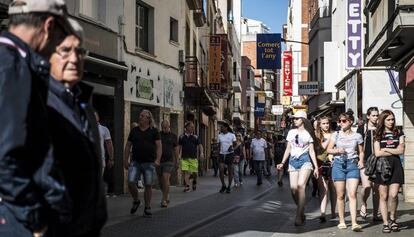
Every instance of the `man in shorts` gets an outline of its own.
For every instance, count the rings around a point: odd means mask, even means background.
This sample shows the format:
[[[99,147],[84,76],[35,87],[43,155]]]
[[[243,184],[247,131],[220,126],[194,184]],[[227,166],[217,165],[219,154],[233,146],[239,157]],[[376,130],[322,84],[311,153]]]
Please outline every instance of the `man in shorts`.
[[[160,132],[162,144],[162,151],[161,162],[159,167],[157,167],[158,180],[160,184],[160,187],[162,191],[162,196],[161,207],[167,207],[169,202],[169,197],[168,199],[169,194],[170,178],[171,174],[176,167],[178,167],[178,161],[177,163],[178,155],[178,148],[177,135],[171,132],[170,125],[169,121],[166,120],[161,123],[162,131]]]
[[[124,168],[128,170],[128,184],[129,190],[133,198],[133,205],[130,211],[131,215],[135,213],[141,204],[138,195],[137,183],[139,178],[143,173],[144,183],[144,200],[145,202],[144,217],[152,217],[151,206],[152,188],[155,172],[155,167],[160,165],[162,150],[162,146],[159,132],[155,126],[155,123],[152,114],[149,110],[144,110],[140,113],[139,120],[139,125],[131,130],[124,151]],[[130,156],[131,146],[132,148],[132,161],[130,160]]]
[[[204,156],[203,147],[197,135],[194,134],[194,123],[190,121],[185,123],[185,130],[184,134],[180,136],[179,141],[180,158],[181,162],[181,169],[184,174],[184,179],[185,185],[184,192],[190,192],[190,185],[189,187],[190,180],[190,173],[193,177],[192,189],[196,191],[198,168],[198,164],[197,153],[199,152],[201,160]]]

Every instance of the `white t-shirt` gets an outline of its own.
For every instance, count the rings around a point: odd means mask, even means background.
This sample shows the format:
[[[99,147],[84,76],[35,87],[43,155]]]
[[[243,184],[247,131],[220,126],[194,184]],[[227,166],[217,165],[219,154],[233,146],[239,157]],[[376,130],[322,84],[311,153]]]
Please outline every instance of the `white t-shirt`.
[[[236,139],[235,135],[233,133],[227,132],[226,134],[220,133],[218,136],[218,140],[220,144],[220,154],[221,154],[225,155],[231,153],[228,151],[229,147],[234,143],[232,142],[236,141]]]
[[[258,138],[253,138],[251,142],[251,147],[253,154],[253,160],[265,160],[265,150],[267,147],[267,143],[263,138],[257,139]]]
[[[111,137],[110,132],[108,128],[100,124],[98,124],[98,126],[100,137],[100,146],[103,164],[104,167],[105,165],[105,150],[104,145],[106,140],[111,140]]]
[[[290,153],[291,157],[299,158],[297,157],[299,157],[303,154],[309,151],[309,147],[310,143],[313,143],[313,140],[310,134],[305,130],[300,131],[297,129],[293,129],[288,132],[288,134],[286,139],[289,143],[290,141],[291,149]]]
[[[334,133],[331,137],[331,139],[335,142],[336,148],[344,148],[345,152],[345,154],[344,155],[348,158],[346,159],[351,159],[358,158],[358,145],[363,144],[364,141],[361,134],[353,131],[351,135],[345,135],[341,130],[338,135],[338,132]],[[337,158],[341,156],[342,155],[336,155],[335,158]]]

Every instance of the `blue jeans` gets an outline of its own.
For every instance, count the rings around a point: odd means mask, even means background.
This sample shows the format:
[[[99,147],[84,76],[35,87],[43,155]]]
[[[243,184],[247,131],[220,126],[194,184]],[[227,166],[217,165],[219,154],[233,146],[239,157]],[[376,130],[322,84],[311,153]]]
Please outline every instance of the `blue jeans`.
[[[234,180],[235,184],[240,184],[242,181],[243,170],[244,168],[245,160],[243,159],[244,160],[239,160],[241,161],[237,164],[233,164],[234,172]]]
[[[298,157],[292,157],[292,155],[289,159],[289,172],[294,171],[298,171],[302,169],[313,169],[313,167],[310,158],[309,153],[305,153]]]
[[[257,181],[258,183],[262,183],[262,178],[264,170],[264,166],[265,160],[254,160],[253,163],[255,171],[257,177]]]
[[[149,186],[153,185],[154,181],[154,177],[156,170],[154,164],[155,163],[139,163],[135,161],[132,161],[129,167],[128,172],[128,182],[131,183],[137,183],[140,178],[142,173],[144,180],[144,184],[145,186]]]
[[[333,181],[345,181],[348,179],[360,179],[360,171],[358,167],[358,160],[357,158],[353,159],[335,158],[333,162],[332,169],[332,177]]]

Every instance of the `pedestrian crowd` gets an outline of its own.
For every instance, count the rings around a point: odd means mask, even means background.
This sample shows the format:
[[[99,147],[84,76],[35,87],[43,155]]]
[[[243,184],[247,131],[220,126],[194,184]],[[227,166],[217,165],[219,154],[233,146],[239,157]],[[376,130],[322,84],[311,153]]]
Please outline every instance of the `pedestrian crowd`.
[[[114,164],[113,146],[109,129],[100,124],[99,116],[90,103],[93,88],[82,81],[84,60],[87,55],[82,28],[77,21],[69,17],[63,0],[17,0],[12,2],[9,9],[10,27],[0,35],[0,123],[3,127],[0,138],[0,236],[8,237],[45,236],[98,236],[107,218],[105,191],[102,177],[105,166],[110,169]],[[332,120],[328,117],[320,117],[312,125],[304,111],[297,111],[293,116],[293,128],[289,130],[286,137],[256,130],[254,135],[241,132],[233,132],[229,122],[222,122],[219,135],[212,140],[210,157],[215,176],[219,176],[221,186],[219,192],[228,194],[244,185],[243,180],[249,170],[251,175],[256,175],[256,185],[261,186],[265,178],[271,176],[272,168],[276,167],[276,181],[279,187],[283,186],[283,174],[288,172],[292,197],[297,207],[294,224],[300,226],[305,224],[306,187],[313,178],[315,196],[317,192],[320,199],[320,222],[326,222],[326,210],[329,199],[331,207],[331,218],[339,217],[338,229],[348,229],[345,220],[345,200],[348,199],[352,231],[361,231],[362,227],[357,223],[358,207],[357,195],[359,183],[362,183],[359,215],[364,219],[368,217],[367,200],[371,193],[373,204],[372,221],[383,221],[382,233],[399,232],[400,227],[397,221],[398,193],[405,179],[400,157],[404,152],[404,133],[396,127],[394,113],[388,109],[381,112],[375,106],[367,110],[367,123],[356,131],[352,129],[355,120],[352,110],[339,115],[337,132],[332,129]],[[130,131],[124,150],[123,166],[128,173],[128,188],[132,198],[131,214],[136,213],[142,203],[139,196],[138,183],[142,183],[144,189],[143,206],[143,216],[152,217],[151,204],[154,181],[158,180],[162,194],[161,207],[167,208],[170,202],[169,190],[171,174],[179,167],[183,173],[185,193],[197,190],[200,161],[204,159],[204,150],[201,138],[197,136],[194,121],[185,121],[184,133],[178,136],[171,131],[169,120],[162,121],[160,132],[150,110],[142,110],[136,123]]]

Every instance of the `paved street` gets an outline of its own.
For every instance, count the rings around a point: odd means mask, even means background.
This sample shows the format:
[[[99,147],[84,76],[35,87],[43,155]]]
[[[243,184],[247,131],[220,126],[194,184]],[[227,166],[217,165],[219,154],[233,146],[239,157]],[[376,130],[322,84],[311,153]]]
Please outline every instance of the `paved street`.
[[[103,231],[103,237],[116,236],[244,236],[291,236],[295,235],[310,236],[360,236],[362,233],[355,233],[350,230],[340,231],[336,227],[338,219],[329,220],[323,224],[319,223],[319,215],[318,200],[308,195],[306,210],[306,225],[302,227],[293,226],[295,206],[291,198],[286,177],[284,186],[280,189],[273,181],[268,180],[260,187],[255,186],[255,177],[246,177],[243,188],[236,189],[230,194],[218,194],[219,184],[218,178],[207,176],[201,178],[199,187],[196,192],[183,193],[181,187],[172,187],[171,202],[170,206],[166,209],[159,208],[160,198],[160,191],[154,189],[153,218],[146,218],[142,217],[143,208],[141,207],[135,215],[129,215],[131,201],[130,197],[125,196],[113,198],[108,198],[109,221]],[[402,232],[391,234],[398,236],[412,236],[414,232],[414,214],[413,205],[409,205],[401,201],[399,211],[400,221],[402,228]],[[359,220],[363,227],[363,236],[369,236],[381,235],[381,223],[371,224],[369,215],[367,221]]]

